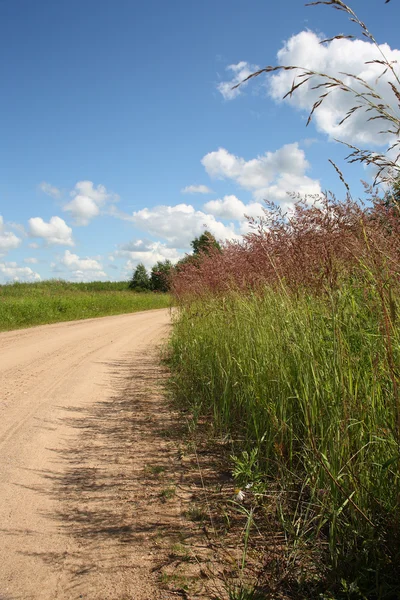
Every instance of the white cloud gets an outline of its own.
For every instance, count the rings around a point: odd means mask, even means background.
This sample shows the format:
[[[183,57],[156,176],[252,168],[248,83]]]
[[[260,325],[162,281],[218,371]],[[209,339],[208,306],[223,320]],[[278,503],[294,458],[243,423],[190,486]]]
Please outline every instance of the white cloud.
[[[321,194],[321,188],[319,182],[305,175],[300,175],[288,173],[283,173],[278,176],[275,182],[268,186],[255,190],[253,194],[255,199],[259,201],[268,200],[287,207],[293,203],[288,193],[296,193],[302,196],[311,195],[317,195]]]
[[[272,201],[279,202],[287,198],[287,192],[300,192],[304,194],[310,194],[321,193],[319,182],[308,177],[304,174],[309,167],[304,151],[296,143],[286,145],[274,152],[267,152],[263,155],[247,161],[243,158],[231,154],[224,148],[209,153],[203,157],[202,163],[211,178],[231,179],[245,189],[252,191],[254,198],[258,201],[266,199]]]
[[[204,209],[215,216],[225,219],[232,219],[242,221],[246,220],[244,216],[256,217],[263,214],[263,205],[257,202],[250,203],[246,205],[234,195],[228,195],[221,199],[213,200],[204,204]]]
[[[96,260],[92,258],[88,258],[82,259],[76,254],[71,253],[69,250],[66,250],[62,259],[61,258],[61,262],[64,266],[70,270],[74,271],[91,272],[95,272],[104,276],[106,275],[103,271],[102,265]]]
[[[379,92],[385,101],[396,110],[397,101],[387,81],[393,81],[393,76],[389,71],[379,78],[383,70],[382,64],[365,64],[369,61],[382,58],[378,49],[369,41],[342,39],[334,40],[326,44],[321,44],[321,37],[310,31],[303,31],[289,39],[278,53],[278,64],[298,66],[341,78],[357,90],[361,90],[361,84],[339,73],[351,73],[363,79],[373,88]],[[313,118],[318,129],[332,138],[336,138],[355,144],[386,144],[390,139],[388,135],[378,135],[379,130],[386,129],[380,120],[368,121],[372,113],[366,113],[362,110],[357,111],[340,126],[339,123],[349,109],[356,104],[354,95],[336,90],[329,95],[315,112]],[[314,79],[299,87],[285,102],[299,109],[309,112],[322,90],[311,89],[321,81]],[[282,101],[282,97],[290,90],[294,76],[294,71],[281,71],[269,77],[269,93],[276,101]],[[391,48],[386,44],[381,44],[380,49],[390,61],[400,64],[400,50]]]
[[[106,278],[108,278],[107,274],[103,271],[99,271],[97,270],[93,271],[87,270],[75,270],[70,273],[69,278],[75,281],[80,282],[84,282],[100,280]]]
[[[27,264],[36,264],[38,263],[38,259],[33,257],[27,257],[29,258],[24,258],[24,262]]]
[[[217,151],[211,152],[203,157],[202,163],[210,177],[224,179],[232,179],[239,183],[243,188],[251,190],[260,188],[270,184],[279,173],[303,174],[309,166],[304,153],[297,143],[286,145],[274,152],[267,152],[263,155],[249,161],[231,154],[226,149],[221,148]]]
[[[129,260],[125,268],[129,272],[138,265],[136,264],[143,263],[149,271],[153,265],[159,261],[164,261],[167,259],[174,263],[175,263],[183,256],[176,248],[172,248],[158,241],[154,242],[147,240],[137,239],[139,240],[133,240],[127,244],[121,245],[120,249],[116,251],[116,256],[129,257]]]
[[[28,267],[19,267],[17,263],[13,262],[9,262],[5,263],[0,263],[0,275],[3,275],[3,280],[8,281],[37,281],[41,279],[40,275]]]
[[[50,183],[43,181],[38,186],[41,191],[46,194],[56,199],[60,198],[61,196],[61,191],[56,187],[51,185]]]
[[[225,100],[231,100],[241,94],[247,83],[243,84],[238,88],[232,89],[233,87],[241,82],[251,74],[260,68],[256,65],[252,65],[243,60],[241,62],[227,66],[226,70],[232,72],[232,80],[220,82],[217,86],[218,91],[221,93]]]
[[[65,245],[73,246],[74,242],[72,236],[72,229],[66,224],[64,220],[57,216],[52,216],[47,224],[41,217],[37,217],[29,219],[29,232],[31,236],[43,238],[48,244]]]
[[[196,237],[202,234],[206,228],[219,240],[234,239],[238,237],[235,232],[233,224],[226,225],[216,220],[214,216],[195,209],[192,205],[183,204],[179,204],[174,206],[158,206],[150,209],[146,208],[133,213],[131,219],[137,226],[153,235],[167,240],[168,246],[178,248],[189,248],[190,242]]]
[[[37,249],[41,246],[38,243],[34,242],[30,243],[29,242],[28,246],[33,249]]]
[[[3,217],[0,214],[0,251],[5,252],[18,247],[21,243],[21,239],[17,237],[14,233],[5,229]]]
[[[208,186],[204,185],[189,185],[191,186],[187,186],[181,190],[181,194],[182,193],[196,194],[194,193],[206,194],[213,193],[211,189]]]
[[[99,261],[93,258],[81,258],[76,254],[72,253],[68,250],[66,250],[59,264],[55,263],[51,263],[52,270],[56,273],[62,273],[66,268],[68,271],[68,279],[79,281],[90,281],[102,279],[107,277],[107,275]]]
[[[108,204],[112,208],[114,203],[118,201],[118,195],[108,192],[106,188],[102,185],[94,186],[93,182],[89,181],[80,181],[75,185],[75,189],[71,192],[72,200],[63,207],[63,210],[69,212],[77,225],[87,225],[94,217],[98,216],[103,208]]]

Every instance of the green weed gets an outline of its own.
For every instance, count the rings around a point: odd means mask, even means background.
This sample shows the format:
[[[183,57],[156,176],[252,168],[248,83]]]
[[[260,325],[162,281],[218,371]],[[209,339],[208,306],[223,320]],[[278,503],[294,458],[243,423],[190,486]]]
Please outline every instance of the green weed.
[[[175,496],[176,492],[175,488],[173,487],[168,487],[161,490],[158,495],[161,501],[165,502],[169,500]]]

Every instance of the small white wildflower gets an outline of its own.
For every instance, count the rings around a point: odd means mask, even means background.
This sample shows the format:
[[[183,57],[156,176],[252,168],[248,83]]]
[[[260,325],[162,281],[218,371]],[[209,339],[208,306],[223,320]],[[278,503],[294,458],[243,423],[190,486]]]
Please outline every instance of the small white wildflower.
[[[243,501],[245,497],[245,493],[240,489],[235,489],[235,497],[236,501],[241,502]]]

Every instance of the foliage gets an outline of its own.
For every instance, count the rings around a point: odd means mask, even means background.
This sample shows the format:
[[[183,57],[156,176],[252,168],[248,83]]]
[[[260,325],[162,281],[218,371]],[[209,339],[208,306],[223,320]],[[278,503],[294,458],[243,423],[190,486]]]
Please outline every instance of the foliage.
[[[193,255],[199,255],[200,253],[204,253],[208,254],[211,249],[220,249],[220,245],[216,239],[209,231],[205,230],[201,235],[193,240],[190,244],[193,250]]]
[[[152,268],[150,279],[150,286],[153,291],[162,292],[168,292],[170,284],[170,277],[172,266],[171,260],[166,259],[165,261],[158,261]]]
[[[193,250],[193,254],[187,254],[181,259],[177,263],[171,272],[170,285],[175,273],[185,271],[186,267],[191,266],[195,269],[198,267],[201,262],[200,260],[204,255],[211,256],[222,251],[221,245],[209,231],[205,230],[203,234],[193,240],[190,244]]]
[[[136,268],[129,283],[129,288],[136,291],[147,291],[151,289],[150,282],[150,278],[145,267],[143,263],[139,263]]]

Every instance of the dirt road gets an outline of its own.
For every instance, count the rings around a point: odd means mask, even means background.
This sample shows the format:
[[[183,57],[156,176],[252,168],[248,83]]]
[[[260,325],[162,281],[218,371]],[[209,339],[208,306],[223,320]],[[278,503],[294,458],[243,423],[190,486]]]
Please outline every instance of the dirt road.
[[[142,516],[151,500],[151,493],[140,489],[136,476],[153,462],[160,463],[160,455],[169,460],[160,441],[154,448],[148,426],[163,417],[162,402],[153,395],[159,374],[153,348],[167,335],[170,319],[167,309],[51,325],[0,334],[0,600],[33,599],[149,600],[174,597],[160,591],[153,573],[154,557],[147,540],[151,534],[154,541],[169,526],[174,527],[174,511],[158,505]]]

